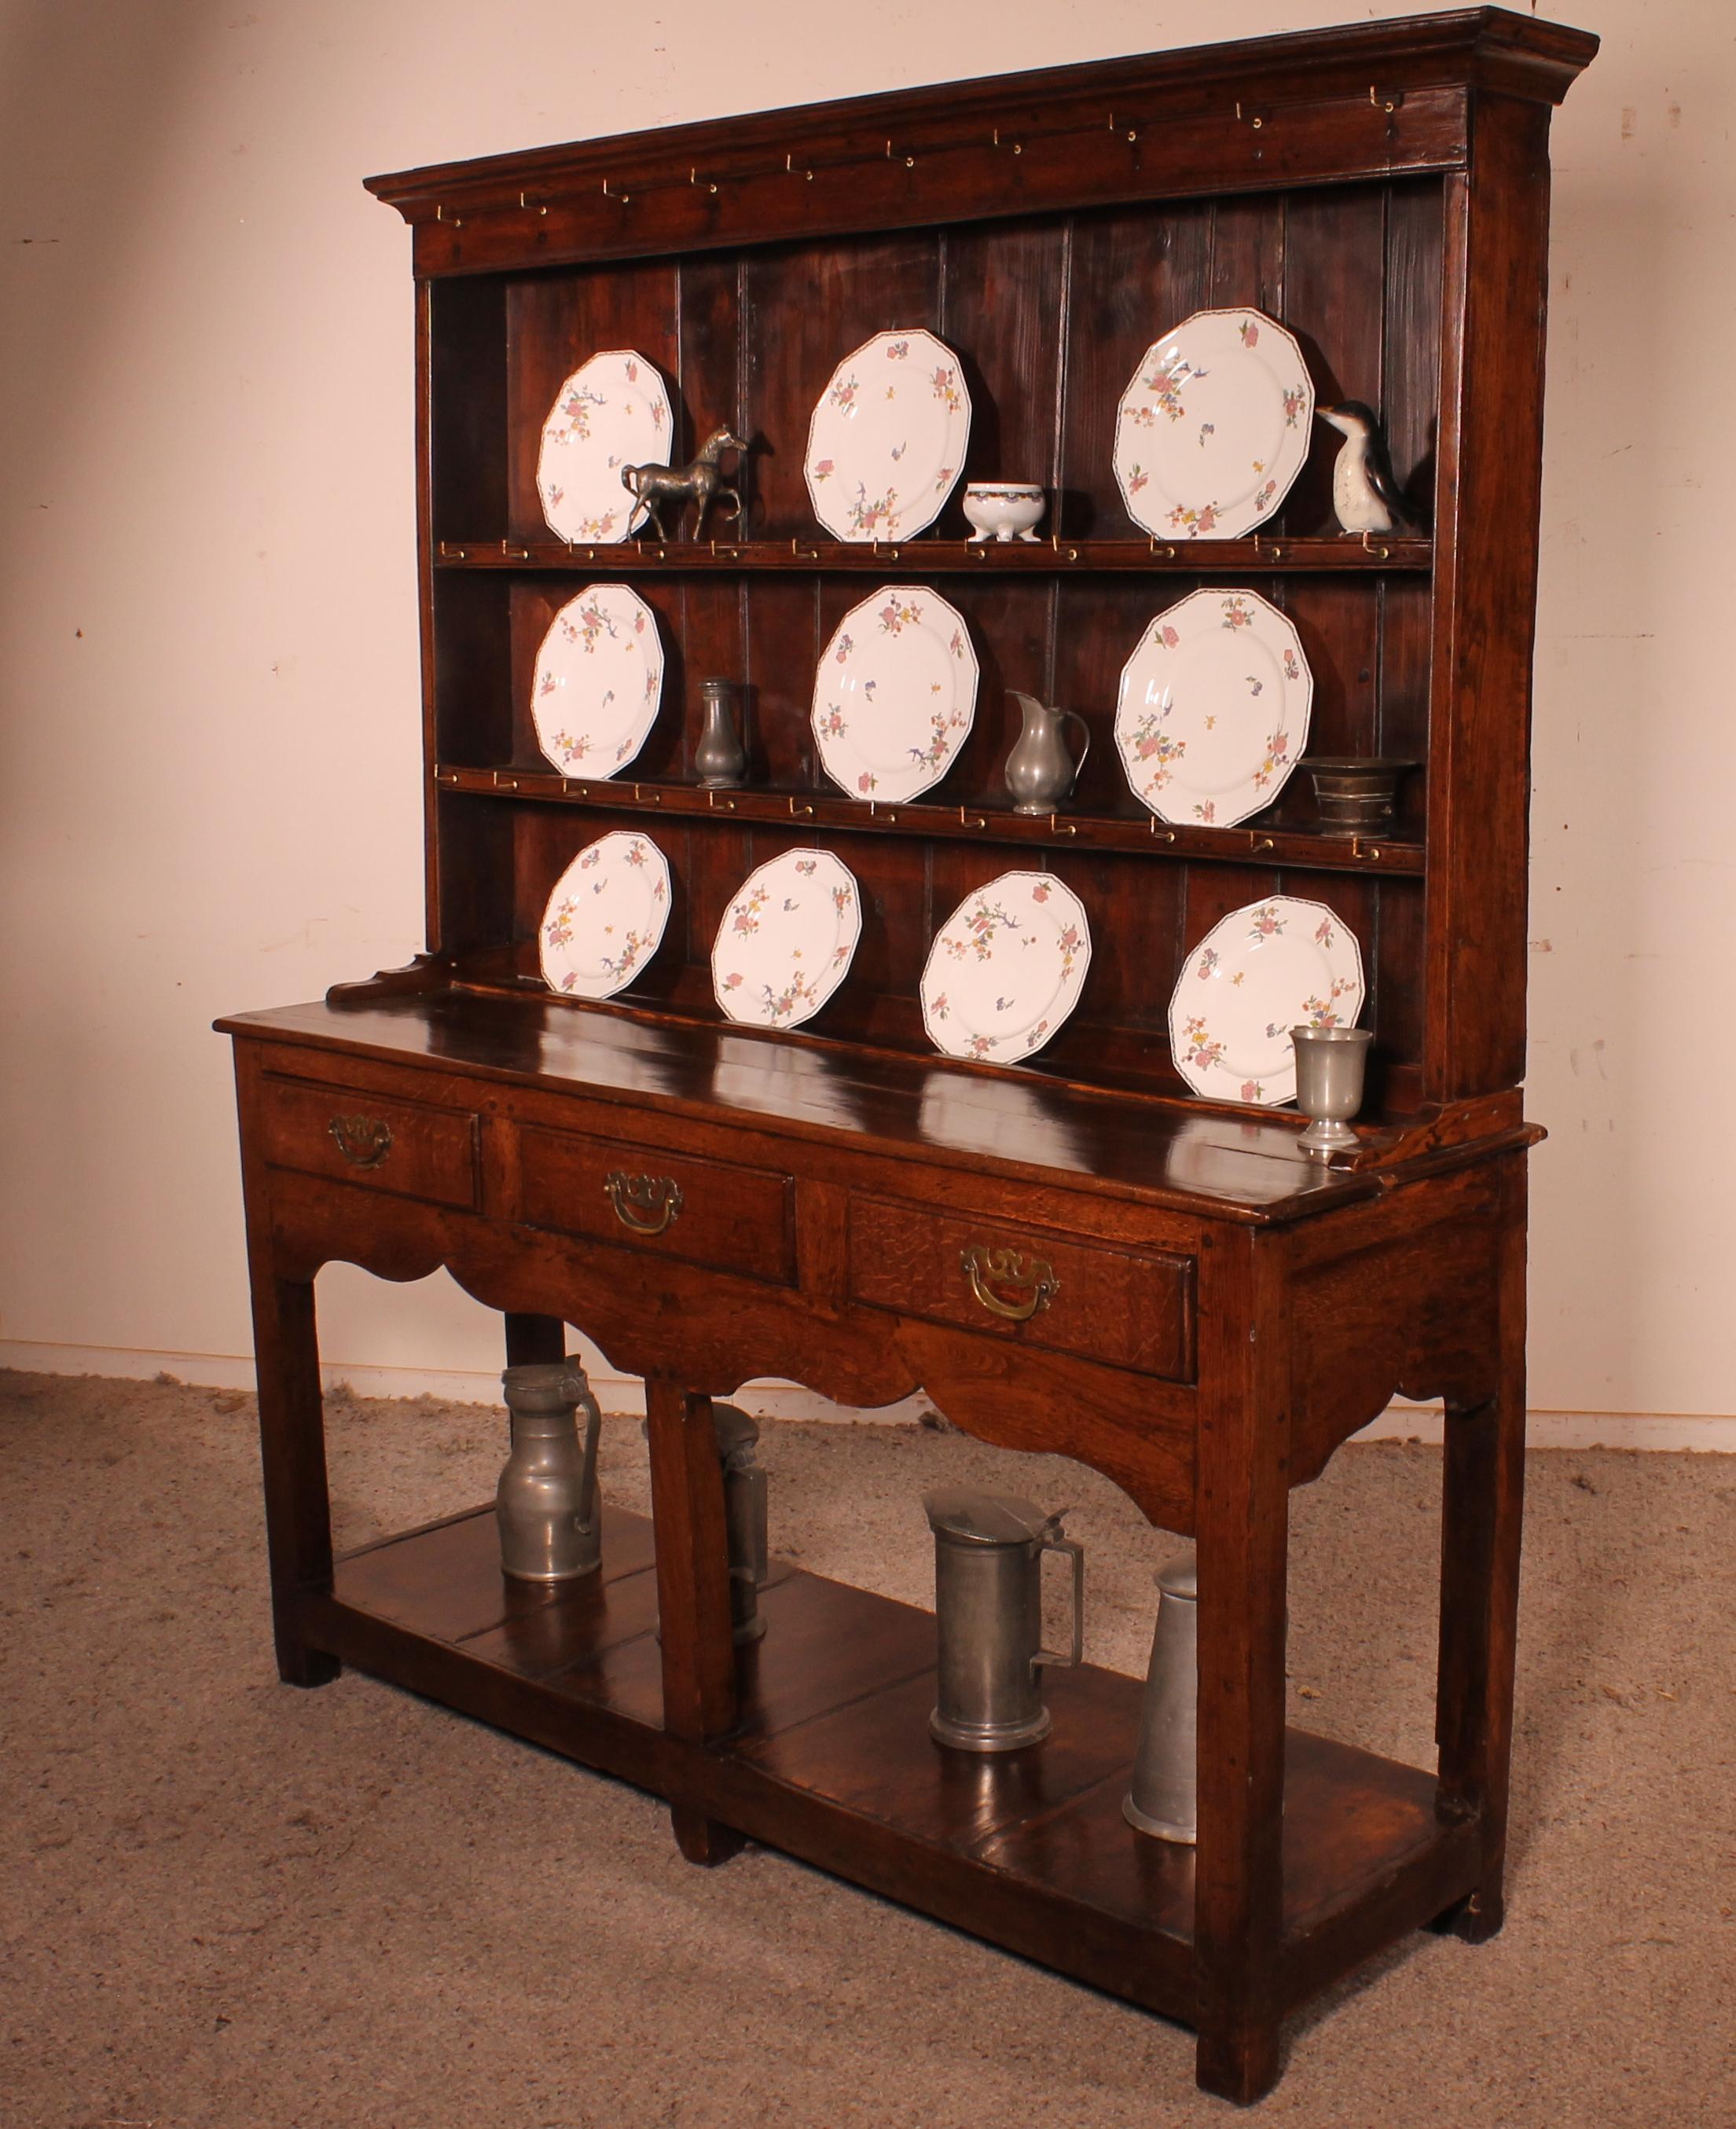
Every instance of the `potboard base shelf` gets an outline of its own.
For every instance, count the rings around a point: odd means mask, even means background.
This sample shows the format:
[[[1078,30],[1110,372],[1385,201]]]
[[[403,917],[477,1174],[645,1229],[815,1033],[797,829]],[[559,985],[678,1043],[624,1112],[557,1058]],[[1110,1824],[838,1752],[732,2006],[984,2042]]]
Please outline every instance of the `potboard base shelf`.
[[[1135,1834],[1120,1809],[1135,1747],[1142,1683],[1091,1665],[1047,1674],[1052,1736],[1021,1752],[984,1757],[939,1748],[925,1730],[934,1698],[934,1621],[926,1612],[782,1565],[760,1595],[768,1631],[740,1655],[740,1719],[729,1737],[700,1746],[664,1733],[651,1523],[611,1509],[600,1574],[547,1588],[510,1583],[500,1574],[492,1510],[484,1507],[350,1554],[336,1564],[331,1589],[304,1595],[300,1626],[310,1646],[597,1769],[683,1802],[718,1823],[1147,2009],[1192,2022],[1194,1851]],[[1428,1923],[1468,1894],[1477,1882],[1477,1827],[1439,1815],[1434,1776],[1355,1748],[1293,1729],[1287,1734],[1282,1998],[1289,2009],[1396,1939]]]

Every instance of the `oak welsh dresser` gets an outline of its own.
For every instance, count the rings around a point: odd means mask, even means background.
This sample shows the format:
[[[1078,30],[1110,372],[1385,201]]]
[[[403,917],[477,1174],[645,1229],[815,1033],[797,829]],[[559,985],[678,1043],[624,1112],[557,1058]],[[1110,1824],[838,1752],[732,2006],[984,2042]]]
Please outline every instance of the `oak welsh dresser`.
[[[413,230],[428,949],[408,968],[220,1025],[235,1047],[278,1667],[307,1687],[352,1664],[668,1798],[682,1851],[704,1864],[758,1840],[1196,2029],[1201,2084],[1245,2103],[1275,2082],[1283,2017],[1410,1930],[1439,1922],[1476,1941],[1501,1925],[1524,1412],[1524,1007],[1529,713],[1538,525],[1551,111],[1596,48],[1589,35],[1482,8],[944,86],[422,169],[370,182]],[[870,1407],[916,1390],[982,1441],[1081,1460],[1197,1547],[1201,1658],[1197,1852],[1137,1835],[1121,1817],[1141,1682],[1091,1667],[1050,1675],[1049,1741],[991,1761],[931,1744],[933,1623],[925,1612],[792,1569],[763,1593],[764,1641],[734,1650],[709,1399],[768,1375]],[[609,1513],[602,1574],[562,1593],[504,1583],[487,1505],[336,1559],[331,1542],[312,1281],[335,1259],[402,1281],[440,1268],[503,1316],[510,1358],[557,1358],[569,1323],[647,1384],[654,1517]],[[1375,404],[1430,522],[1404,537],[1339,533],[1325,429],[1281,516],[1258,537],[1166,545],[1131,525],[1110,470],[1115,402],[1144,347],[1190,311],[1257,305],[1301,338],[1320,396]],[[1417,1769],[1284,1725],[1287,1498],[1396,1393],[1446,1403],[1437,1767]],[[1317,828],[1305,774],[1248,826],[1163,828],[1128,791],[1109,733],[1120,664],[1154,612],[1202,584],[1258,585],[1301,632],[1317,680],[1311,750],[1415,760],[1391,833],[1334,841]],[[1171,1063],[1165,1008],[1184,955],[1221,914],[1287,887],[1328,902],[1364,942],[1374,1052],[1355,1152],[1323,1162],[1299,1151],[1295,1113],[1193,1099]],[[932,328],[965,360],[976,412],[968,475],[1041,477],[1054,500],[1041,545],[968,547],[957,492],[930,533],[896,545],[821,538],[801,479],[807,414],[838,357],[886,326]],[[746,521],[727,540],[569,548],[546,531],[534,481],[540,425],[564,374],[601,348],[637,348],[668,377],[685,446],[725,422],[754,440]],[[911,804],[871,808],[833,788],[817,765],[807,712],[816,655],[843,610],[885,578],[932,582],[968,616],[984,667],[975,730],[944,784]],[[924,1040],[916,988],[929,938],[958,898],[1025,853],[1087,903],[1098,945],[1078,1012],[1046,1051],[1011,1069],[942,1061]],[[750,1033],[721,1017],[706,969],[719,915],[753,865],[801,842],[839,851],[862,884],[864,931],[849,980],[800,1033]],[[528,709],[530,663],[554,609],[590,579],[630,583],[656,612],[669,655],[662,712],[642,755],[616,780],[564,779],[539,755]],[[635,984],[606,1005],[557,1000],[538,979],[535,932],[552,883],[584,841],[628,821],[656,837],[675,878],[670,936]],[[1082,711],[1097,742],[1064,816],[1015,817],[999,778],[1016,725],[1011,688]],[[738,792],[702,790],[692,766],[702,675],[751,684],[752,774]],[[963,1267],[972,1245],[1013,1252],[1010,1280],[982,1300]]]

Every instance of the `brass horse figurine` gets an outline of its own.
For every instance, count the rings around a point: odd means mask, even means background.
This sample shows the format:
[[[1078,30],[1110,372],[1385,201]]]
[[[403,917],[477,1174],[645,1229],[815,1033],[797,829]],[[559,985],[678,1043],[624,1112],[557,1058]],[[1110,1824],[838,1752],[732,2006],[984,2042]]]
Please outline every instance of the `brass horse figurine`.
[[[662,514],[663,507],[673,502],[678,511],[689,501],[697,505],[697,514],[692,536],[696,541],[702,537],[706,517],[714,503],[723,499],[732,506],[732,516],[739,521],[743,507],[739,488],[722,478],[719,461],[725,450],[746,451],[750,446],[726,427],[719,427],[706,441],[693,461],[682,468],[652,464],[622,466],[621,480],[649,518],[661,541],[669,538]]]

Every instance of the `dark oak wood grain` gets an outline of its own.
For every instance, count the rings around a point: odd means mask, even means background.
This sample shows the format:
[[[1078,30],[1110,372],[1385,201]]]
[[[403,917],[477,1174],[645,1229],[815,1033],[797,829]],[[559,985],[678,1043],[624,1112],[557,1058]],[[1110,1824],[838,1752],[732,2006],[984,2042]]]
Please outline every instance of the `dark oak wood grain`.
[[[752,1837],[1197,2029],[1200,2083],[1241,2103],[1271,2089],[1285,2017],[1410,1930],[1436,1922],[1477,1942],[1502,1920],[1524,1444],[1525,822],[1546,251],[1548,119],[1596,40],[1492,8],[912,91],[407,173],[373,183],[414,226],[427,951],[321,1003],[233,1018],[273,1620],[281,1676],[314,1686],[349,1662],[668,1798],[681,1851],[715,1865]],[[1201,1587],[1198,1850],[1138,1835],[1120,1812],[1138,1737],[1141,1684],[1087,1666],[1044,1675],[1054,1728],[1040,1746],[986,1759],[932,1742],[934,1625],[927,1613],[778,1564],[760,1596],[765,1638],[735,1647],[711,1399],[770,1375],[870,1407],[918,1390],[982,1443],[1087,1463],[1197,1549]],[[332,1558],[312,1283],[336,1260],[402,1281],[440,1269],[503,1317],[509,1363],[558,1360],[572,1323],[647,1385],[653,1519],[606,1507],[601,1570],[554,1588],[508,1581],[486,1507]],[[1397,1393],[1446,1404],[1437,1769],[1410,1769],[1283,1726],[1289,1496]],[[1110,469],[1116,402],[1148,346],[1194,307],[1251,305],[1301,341],[1319,394],[1375,404],[1423,524],[1363,541],[1336,531],[1325,431],[1276,520],[1246,539],[1170,543],[1136,531]],[[1303,769],[1263,813],[1232,828],[1158,822],[1132,796],[1112,744],[1121,668],[1153,617],[1196,588],[1258,588],[1296,626],[1315,678],[1308,750],[1409,760],[1390,834],[1325,835]],[[1363,942],[1374,1052],[1354,1149],[1311,1159],[1295,1113],[1193,1098],[1169,1056],[1168,1002],[1187,954],[1222,915],[1277,892],[1322,901]],[[922,326],[957,349],[974,402],[968,475],[1040,480],[1051,500],[1041,542],[973,547],[955,493],[924,536],[857,548],[820,536],[801,471],[808,412],[837,361],[877,330]],[[549,536],[535,485],[540,425],[560,382],[591,352],[635,346],[668,383],[679,456],[725,422],[744,436],[745,518],[706,542],[569,546]],[[957,607],[982,668],[974,726],[941,783],[910,804],[867,804],[830,784],[811,727],[816,662],[843,616],[894,581]],[[1046,1050],[1016,1068],[937,1059],[916,1004],[928,942],[956,903],[1021,859],[1053,869],[1085,902],[1096,948],[1077,1015]],[[858,878],[863,931],[849,979],[812,1022],[776,1036],[729,1025],[712,994],[710,949],[741,879],[770,855],[811,845],[837,852]],[[590,581],[631,583],[664,646],[661,710],[640,755],[615,779],[566,779],[539,755],[530,697],[538,646],[559,608]],[[629,812],[671,862],[666,942],[617,998],[582,1007],[542,985],[535,945],[547,895],[579,848]],[[1003,782],[1020,689],[1078,712],[1092,741],[1073,801],[1049,817],[1015,817]],[[747,783],[706,792],[694,770],[702,683],[746,683]]]

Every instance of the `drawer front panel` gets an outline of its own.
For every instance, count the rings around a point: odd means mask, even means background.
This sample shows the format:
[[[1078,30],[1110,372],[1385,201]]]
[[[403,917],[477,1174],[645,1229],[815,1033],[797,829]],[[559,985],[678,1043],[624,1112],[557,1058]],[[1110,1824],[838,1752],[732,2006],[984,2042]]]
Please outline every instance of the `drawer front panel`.
[[[794,1284],[793,1181],[785,1175],[648,1146],[529,1126],[521,1136],[521,1215],[527,1224],[627,1246],[775,1284]]]
[[[383,1097],[351,1088],[267,1075],[262,1082],[263,1136],[265,1157],[273,1165],[452,1207],[472,1208],[478,1203],[478,1129],[475,1114]]]
[[[1082,1242],[985,1219],[935,1215],[923,1207],[853,1194],[849,1205],[849,1280],[852,1298],[878,1307],[1008,1338],[1181,1382],[1194,1379],[1192,1260],[1125,1250],[1107,1243]]]

